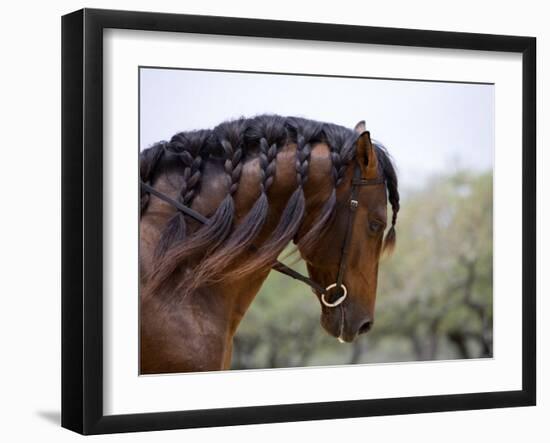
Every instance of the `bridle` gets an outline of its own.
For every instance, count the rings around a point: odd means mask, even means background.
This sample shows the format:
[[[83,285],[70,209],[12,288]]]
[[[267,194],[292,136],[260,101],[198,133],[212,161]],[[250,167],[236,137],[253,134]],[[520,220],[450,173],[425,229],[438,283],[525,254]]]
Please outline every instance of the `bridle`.
[[[382,184],[386,181],[382,178],[368,179],[361,178],[360,168],[356,167],[354,172],[348,205],[349,213],[346,230],[342,247],[339,267],[336,282],[329,285],[321,291],[321,301],[327,307],[332,308],[341,304],[347,297],[348,292],[346,287],[343,283],[343,281],[348,261],[348,257],[351,241],[355,217],[359,203],[357,195],[360,186],[365,186]],[[326,297],[333,288],[341,294],[335,301],[331,302],[327,301]]]
[[[342,303],[347,297],[348,292],[346,287],[343,282],[347,265],[355,216],[359,203],[357,197],[359,187],[363,186],[376,185],[385,183],[384,178],[367,179],[361,178],[361,173],[360,168],[356,166],[353,177],[348,205],[349,205],[349,213],[347,226],[341,250],[341,257],[336,282],[324,287],[319,284],[308,277],[303,275],[287,266],[278,260],[272,265],[272,269],[290,277],[300,281],[308,285],[320,294],[323,305],[330,308],[336,307]],[[140,180],[142,190],[164,201],[201,224],[209,224],[209,219],[191,208],[158,191],[151,186]],[[337,299],[331,302],[326,299],[332,290],[336,290],[340,295]]]

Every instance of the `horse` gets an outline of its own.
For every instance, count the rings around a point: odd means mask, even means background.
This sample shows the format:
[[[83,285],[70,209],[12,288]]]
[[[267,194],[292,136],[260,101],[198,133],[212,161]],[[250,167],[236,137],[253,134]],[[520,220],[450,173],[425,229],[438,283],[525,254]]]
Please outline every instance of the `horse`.
[[[327,333],[344,342],[351,342],[359,335],[368,332],[373,326],[379,262],[384,251],[392,252],[396,240],[395,227],[399,205],[397,177],[391,158],[383,145],[372,141],[363,120],[352,129],[334,124],[297,117],[261,115],[250,118],[240,118],[223,122],[214,128],[181,132],[142,151],[140,155],[140,243],[139,256],[140,278],[140,374],[153,374],[224,370],[230,368],[233,338],[244,315],[272,268],[310,284],[321,305],[320,323]],[[290,242],[307,265],[308,277],[301,276],[276,260]],[[387,203],[392,207],[392,218],[387,220]]]

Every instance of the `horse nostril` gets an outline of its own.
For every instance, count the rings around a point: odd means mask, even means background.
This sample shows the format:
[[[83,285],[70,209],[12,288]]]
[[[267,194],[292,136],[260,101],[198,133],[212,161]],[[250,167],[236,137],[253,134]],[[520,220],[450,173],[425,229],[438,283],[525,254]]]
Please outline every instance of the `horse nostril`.
[[[367,320],[361,325],[358,331],[358,334],[363,334],[368,332],[371,328],[373,323],[371,320]]]

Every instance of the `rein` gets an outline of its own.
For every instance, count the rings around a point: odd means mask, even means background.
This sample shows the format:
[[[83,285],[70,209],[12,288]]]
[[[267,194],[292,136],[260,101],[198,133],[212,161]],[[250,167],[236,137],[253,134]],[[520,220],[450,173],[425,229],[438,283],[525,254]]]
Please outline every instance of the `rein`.
[[[360,169],[356,167],[352,181],[349,203],[349,216],[345,236],[342,246],[340,263],[336,282],[330,285],[325,288],[308,277],[296,271],[279,261],[276,261],[272,266],[273,269],[283,274],[306,284],[316,291],[321,294],[321,300],[324,305],[331,308],[339,305],[347,298],[347,289],[343,282],[344,277],[347,264],[347,260],[352,234],[355,216],[359,203],[357,199],[357,195],[359,186],[365,186],[382,184],[386,181],[382,178],[370,179],[365,179],[361,178]],[[140,180],[140,186],[146,192],[164,201],[191,218],[200,223],[205,225],[209,223],[209,219],[191,208],[182,204],[163,193],[159,192],[151,186]],[[332,289],[336,289],[341,294],[335,301],[331,302],[326,299],[329,293]]]

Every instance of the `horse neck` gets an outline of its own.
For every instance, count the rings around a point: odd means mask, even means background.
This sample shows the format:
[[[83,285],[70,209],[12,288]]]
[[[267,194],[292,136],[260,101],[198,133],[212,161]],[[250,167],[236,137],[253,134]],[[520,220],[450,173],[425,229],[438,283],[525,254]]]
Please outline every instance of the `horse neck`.
[[[237,282],[229,288],[225,285],[217,285],[198,290],[185,300],[167,301],[159,297],[142,297],[140,322],[141,334],[141,373],[190,372],[210,370],[230,369],[233,339],[239,323],[266,277],[258,274],[254,276],[247,282]]]

